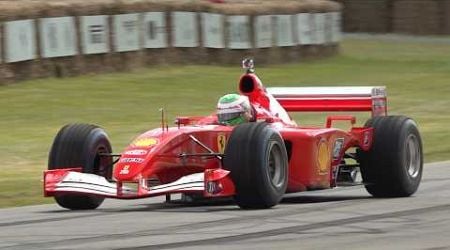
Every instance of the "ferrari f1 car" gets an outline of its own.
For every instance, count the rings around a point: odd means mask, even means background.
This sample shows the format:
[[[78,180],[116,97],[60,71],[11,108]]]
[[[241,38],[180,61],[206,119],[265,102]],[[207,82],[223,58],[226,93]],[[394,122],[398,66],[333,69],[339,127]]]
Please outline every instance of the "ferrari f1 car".
[[[387,116],[387,99],[384,87],[283,87],[265,88],[252,67],[252,61],[245,60],[246,71],[239,79],[238,92],[249,98],[255,117],[254,121],[234,126],[219,125],[216,113],[203,117],[178,117],[173,128],[162,122],[162,126],[139,135],[119,154],[113,154],[107,134],[98,126],[86,124],[70,124],[63,127],[56,136],[49,154],[48,169],[44,173],[44,195],[53,197],[60,206],[70,209],[95,209],[107,198],[134,199],[179,193],[210,199],[221,197],[232,197],[240,208],[268,208],[278,204],[286,193],[326,189],[358,183],[363,184],[368,192],[375,197],[403,197],[412,195],[418,188],[422,176],[423,160],[421,139],[416,123],[406,116]],[[351,115],[328,115],[324,127],[301,127],[291,119],[288,112],[310,112],[349,112],[362,111],[371,112],[371,117],[362,128],[355,126],[356,118]],[[350,128],[346,130],[335,128],[336,121],[348,122]]]

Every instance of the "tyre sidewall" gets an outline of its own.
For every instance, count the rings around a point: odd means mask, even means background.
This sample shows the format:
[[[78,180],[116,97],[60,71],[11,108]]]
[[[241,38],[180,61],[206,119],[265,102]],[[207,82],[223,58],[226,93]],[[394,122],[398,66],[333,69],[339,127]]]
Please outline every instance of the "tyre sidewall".
[[[398,176],[397,180],[400,180],[399,186],[400,184],[407,194],[411,194],[415,192],[419,185],[421,180],[423,168],[423,156],[420,157],[420,167],[418,173],[415,177],[411,176],[408,171],[408,160],[406,159],[407,153],[407,147],[408,139],[409,135],[414,135],[418,140],[419,151],[422,152],[422,144],[420,139],[420,135],[416,124],[413,120],[409,119],[403,124],[403,128],[401,131],[398,143],[400,144],[399,147],[400,151],[398,152],[399,166],[403,167],[396,168],[398,172]]]
[[[417,189],[420,183],[423,169],[423,158],[421,137],[416,124],[412,119],[404,116],[384,116],[371,118],[365,126],[374,128],[374,135],[372,147],[367,151],[358,150],[358,156],[362,175],[367,191],[375,197],[406,197],[412,195]],[[416,176],[410,176],[409,171],[407,146],[409,135],[415,136],[417,140],[418,153],[420,157],[419,168]]]
[[[265,208],[271,207],[279,203],[287,187],[287,155],[284,143],[277,131],[272,128],[266,123],[247,123],[235,127],[230,137],[225,151],[224,168],[231,171],[230,175],[235,185],[236,189],[235,199],[238,205],[242,208],[250,209]],[[269,159],[271,147],[279,147],[280,158],[281,160],[282,175],[280,181],[282,184],[278,186],[273,185],[269,173]]]
[[[92,130],[85,142],[84,147],[84,151],[82,156],[84,160],[83,172],[87,173],[91,173],[95,174],[100,175],[108,179],[112,177],[112,165],[107,170],[105,165],[112,164],[112,160],[109,156],[107,161],[102,160],[103,166],[96,166],[100,161],[98,153],[112,153],[112,148],[110,144],[106,133],[100,128],[95,128],[97,129]]]
[[[276,132],[266,131],[262,133],[266,136],[259,138],[258,148],[258,152],[263,152],[258,155],[258,161],[256,165],[260,168],[254,174],[260,176],[256,178],[265,180],[258,182],[254,184],[258,186],[258,190],[264,190],[265,193],[260,195],[269,203],[279,203],[282,197],[286,190],[287,186],[287,169],[286,162],[282,161],[283,166],[276,166],[281,168],[281,173],[284,177],[285,181],[278,187],[274,185],[270,177],[269,170],[269,164],[270,150],[274,147],[280,147],[281,158],[287,159],[287,155],[285,150],[282,150],[282,147],[285,147],[282,141],[280,135]],[[268,127],[264,127],[265,130],[273,130]]]

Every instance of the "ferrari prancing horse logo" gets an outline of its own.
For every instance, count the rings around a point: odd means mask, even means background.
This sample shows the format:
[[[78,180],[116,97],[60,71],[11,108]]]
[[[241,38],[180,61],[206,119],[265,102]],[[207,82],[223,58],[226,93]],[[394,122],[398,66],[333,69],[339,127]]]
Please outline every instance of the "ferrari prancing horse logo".
[[[225,134],[218,134],[217,139],[217,144],[219,153],[223,154],[225,151],[226,143],[227,143]]]

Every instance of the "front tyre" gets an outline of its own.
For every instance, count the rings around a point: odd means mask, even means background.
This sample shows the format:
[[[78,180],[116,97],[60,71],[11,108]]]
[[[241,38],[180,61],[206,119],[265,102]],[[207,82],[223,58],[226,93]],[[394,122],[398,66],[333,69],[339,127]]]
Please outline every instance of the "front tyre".
[[[96,174],[104,177],[110,179],[112,175],[112,157],[101,157],[100,154],[107,154],[112,152],[111,145],[107,136],[104,130],[94,125],[84,124],[70,124],[63,127],[58,133],[55,138],[49,154],[48,169],[61,169],[75,167],[82,167],[82,172]],[[92,195],[72,194],[65,194],[63,195],[58,195],[54,197],[57,203],[62,207],[74,210],[89,209],[94,209],[101,205],[105,198]]]
[[[265,123],[247,123],[235,127],[231,134],[226,147],[223,161],[224,169],[229,170],[236,189],[235,202],[242,208],[250,209],[267,208],[271,207],[279,203],[287,188],[288,164],[288,159],[285,146],[280,134]]]
[[[366,123],[366,127],[372,127],[374,130],[373,143],[370,151],[359,151],[359,158],[362,177],[367,191],[375,197],[406,197],[411,195],[416,192],[421,181],[423,166],[423,162],[422,141],[416,123],[410,118],[403,116],[388,116],[384,117],[375,117],[371,119]]]

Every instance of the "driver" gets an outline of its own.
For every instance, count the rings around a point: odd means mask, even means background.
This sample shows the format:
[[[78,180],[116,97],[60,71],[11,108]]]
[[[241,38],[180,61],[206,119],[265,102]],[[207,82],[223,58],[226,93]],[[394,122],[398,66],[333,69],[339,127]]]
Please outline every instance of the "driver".
[[[218,123],[224,125],[238,125],[244,123],[249,122],[253,120],[253,111],[251,105],[247,96],[236,94],[228,94],[221,97],[218,102],[217,107],[217,111]]]

